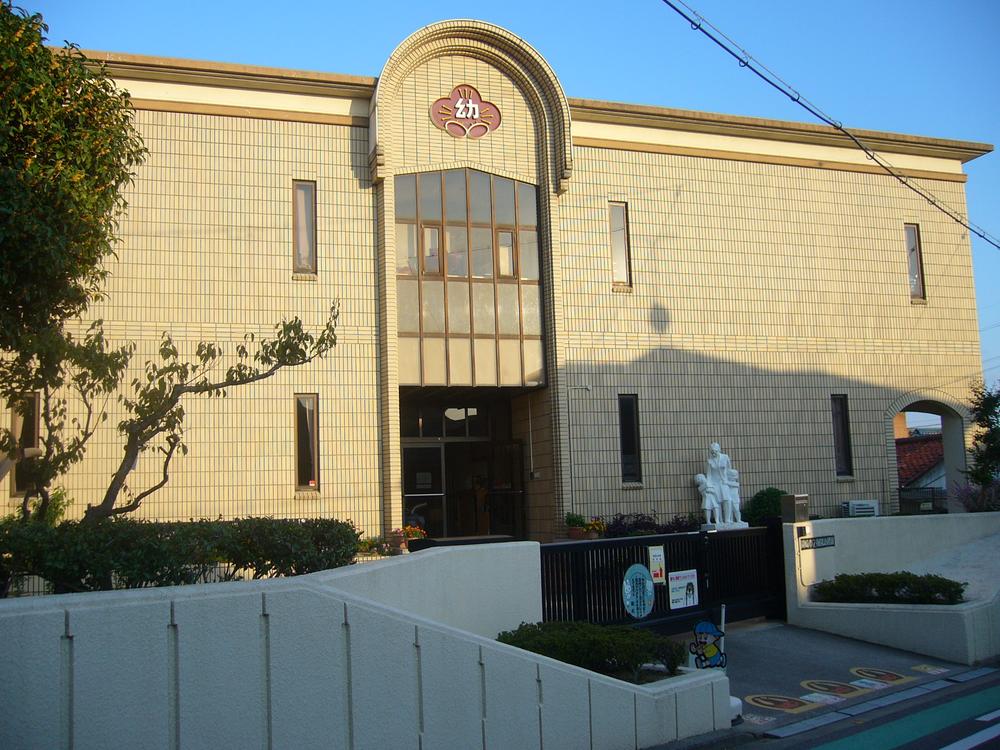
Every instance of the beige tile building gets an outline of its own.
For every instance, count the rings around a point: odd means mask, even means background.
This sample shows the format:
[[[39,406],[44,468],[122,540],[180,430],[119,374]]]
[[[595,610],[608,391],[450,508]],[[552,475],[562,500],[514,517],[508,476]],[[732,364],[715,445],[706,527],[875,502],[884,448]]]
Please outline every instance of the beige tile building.
[[[369,536],[417,519],[435,535],[505,534],[540,539],[561,535],[563,513],[697,512],[701,504],[692,477],[704,469],[709,444],[717,440],[739,470],[744,500],[768,485],[810,495],[812,512],[838,516],[843,500],[876,500],[885,514],[898,503],[893,418],[904,409],[942,413],[950,477],[956,478],[965,461],[968,379],[981,371],[968,232],[881,170],[837,131],[820,126],[566,98],[553,70],[527,43],[503,29],[475,21],[448,21],[416,31],[395,50],[378,79],[99,53],[133,100],[149,156],[128,196],[130,208],[104,302],[92,309],[114,341],[136,341],[135,368],[154,355],[163,330],[191,354],[198,340],[216,340],[231,352],[247,331],[260,335],[291,315],[318,329],[334,299],[340,301],[339,345],[327,359],[230,393],[226,401],[192,400],[187,404],[187,456],[175,460],[170,485],[147,499],[138,515],[163,519],[256,515],[351,518]],[[864,131],[860,135],[900,171],[965,214],[963,163],[990,151],[988,145]],[[76,500],[75,513],[100,496],[121,455],[121,441],[108,426],[64,484]],[[137,491],[157,481],[160,464],[144,456],[130,481]]]

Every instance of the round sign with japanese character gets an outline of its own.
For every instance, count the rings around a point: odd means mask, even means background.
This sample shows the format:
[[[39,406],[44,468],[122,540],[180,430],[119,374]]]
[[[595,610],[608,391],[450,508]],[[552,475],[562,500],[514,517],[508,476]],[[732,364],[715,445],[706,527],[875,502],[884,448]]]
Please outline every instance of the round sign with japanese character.
[[[623,603],[629,615],[636,619],[643,619],[651,613],[654,602],[654,582],[651,574],[647,567],[641,564],[634,564],[628,568],[625,575],[622,589]]]

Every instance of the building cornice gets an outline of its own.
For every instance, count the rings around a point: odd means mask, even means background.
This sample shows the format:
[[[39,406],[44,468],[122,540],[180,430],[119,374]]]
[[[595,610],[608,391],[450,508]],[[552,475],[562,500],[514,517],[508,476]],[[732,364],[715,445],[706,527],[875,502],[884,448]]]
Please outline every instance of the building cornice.
[[[377,78],[226,63],[86,50],[81,51],[87,58],[104,63],[112,77],[119,79],[153,81],[275,92],[339,97],[370,100],[375,92]],[[856,148],[851,140],[832,127],[805,123],[575,98],[567,98],[573,121],[580,121],[839,147]],[[964,163],[991,152],[994,148],[991,144],[876,131],[850,129],[853,133],[876,151],[955,160]]]

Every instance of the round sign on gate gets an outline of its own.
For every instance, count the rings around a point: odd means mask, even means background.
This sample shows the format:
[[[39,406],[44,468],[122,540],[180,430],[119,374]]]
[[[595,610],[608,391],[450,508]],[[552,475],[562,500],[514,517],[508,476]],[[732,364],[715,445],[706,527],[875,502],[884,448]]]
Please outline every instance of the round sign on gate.
[[[636,619],[643,619],[651,613],[654,601],[654,584],[652,576],[647,567],[641,564],[633,564],[626,572],[623,583],[622,594],[624,605],[629,615]]]

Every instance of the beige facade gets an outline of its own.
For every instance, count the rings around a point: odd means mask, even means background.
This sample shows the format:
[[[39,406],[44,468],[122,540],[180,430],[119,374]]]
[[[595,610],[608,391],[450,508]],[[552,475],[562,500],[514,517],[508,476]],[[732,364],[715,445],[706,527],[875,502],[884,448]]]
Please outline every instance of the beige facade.
[[[542,539],[560,534],[563,513],[696,512],[700,501],[691,477],[703,469],[709,442],[718,441],[740,471],[743,499],[769,485],[812,496],[812,512],[837,516],[842,500],[875,499],[889,513],[897,503],[893,417],[913,403],[945,414],[953,450],[952,477],[962,466],[968,378],[981,371],[969,241],[966,231],[876,167],[832,128],[564,98],[554,71],[529,46],[509,32],[476,21],[435,23],[399,45],[378,80],[96,53],[133,97],[149,157],[129,195],[122,247],[111,267],[107,301],[92,308],[113,341],[137,341],[136,366],[154,356],[161,332],[168,331],[186,352],[206,338],[232,350],[248,330],[263,335],[280,319],[296,315],[318,329],[332,300],[341,300],[338,348],[324,360],[231,393],[226,400],[188,402],[187,456],[176,460],[168,486],[145,501],[139,515],[167,519],[254,515],[351,518],[370,536],[400,525],[415,508],[438,533],[506,533]],[[439,276],[448,290],[538,284],[545,374],[539,386],[433,385],[415,378],[408,358],[419,349],[425,371],[433,351],[464,352],[451,334],[400,333],[413,318],[399,297],[397,176],[460,172],[493,175],[494,221],[483,226],[494,242],[495,278]],[[964,213],[963,163],[991,150],[987,145],[882,133],[861,134],[900,171]],[[504,279],[499,196],[508,178],[536,189],[540,279],[526,281],[526,263]],[[503,115],[498,128],[480,138],[457,138],[434,126],[429,107],[461,84],[473,87]],[[122,446],[110,426],[97,436],[85,461],[64,480],[80,511],[104,490]],[[293,181],[315,182],[316,272],[293,273]],[[296,489],[296,394],[317,394],[318,477],[315,488]],[[627,279],[616,284],[608,205],[624,205],[627,218]],[[923,297],[911,290],[905,224],[919,227]],[[619,396],[636,396],[638,452],[622,436]],[[463,346],[499,346],[500,364],[525,339],[471,333]],[[836,442],[832,402],[846,395],[849,446]],[[158,463],[144,456],[131,483],[139,490],[158,479]],[[447,417],[438,437],[442,409],[476,409]],[[418,279],[430,289],[433,273],[421,264]]]

